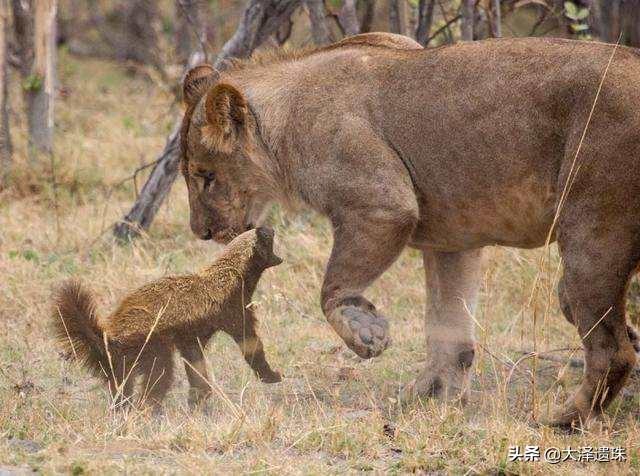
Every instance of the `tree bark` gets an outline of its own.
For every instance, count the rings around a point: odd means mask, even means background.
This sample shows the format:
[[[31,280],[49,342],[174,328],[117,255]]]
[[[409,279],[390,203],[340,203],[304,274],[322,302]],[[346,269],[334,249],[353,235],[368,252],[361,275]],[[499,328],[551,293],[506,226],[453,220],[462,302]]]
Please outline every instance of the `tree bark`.
[[[617,42],[619,36],[621,31],[621,0],[598,0],[596,6],[598,21],[598,30],[602,41],[613,43]]]
[[[474,28],[475,4],[474,0],[462,0],[461,11],[461,37],[462,41],[473,41],[474,37]]]
[[[420,0],[418,8],[418,24],[416,32],[416,41],[425,47],[429,36],[433,21],[433,17],[435,5],[435,0]]]
[[[11,171],[12,153],[12,147],[10,135],[8,111],[7,98],[7,94],[8,72],[7,68],[8,46],[8,37],[7,33],[9,12],[9,4],[8,0],[0,0],[0,187],[4,186]]]
[[[346,37],[358,34],[360,31],[360,26],[357,15],[356,6],[356,0],[343,0],[342,6],[338,14],[338,21]]]
[[[31,83],[29,85],[30,93],[33,97],[32,108],[28,113],[31,146],[38,153],[51,154],[53,149],[54,112],[56,56],[56,27],[55,23],[57,6],[57,0],[37,0],[35,4],[34,27],[34,58]]]
[[[206,33],[203,29],[201,24],[200,17],[199,0],[175,0],[176,19],[176,32],[175,36],[176,46],[176,54],[180,62],[185,65],[188,61],[191,53],[196,48],[204,49],[206,42]]]
[[[154,23],[158,15],[157,8],[153,0],[131,0],[126,2],[124,24],[123,38],[119,43],[119,49],[115,52],[120,54],[122,60],[129,60],[143,64],[150,64],[159,69],[162,69],[162,67],[157,48],[158,40],[154,27]]]
[[[30,75],[33,59],[33,14],[30,1],[26,0],[12,0],[13,22],[15,36],[17,45],[16,48],[20,61],[20,73],[24,81]]]
[[[20,63],[23,97],[26,111],[28,128],[29,157],[32,164],[40,153],[51,153],[53,144],[55,69],[56,43],[55,23],[57,4],[56,0],[37,0],[34,6],[29,0],[12,0],[14,29]]]
[[[309,15],[312,37],[315,44],[319,46],[329,44],[331,40],[329,29],[326,22],[326,11],[323,0],[305,0],[305,2]]]
[[[134,205],[121,221],[114,226],[114,235],[121,240],[129,240],[139,235],[140,231],[149,228],[159,208],[168,194],[177,175],[181,157],[179,132],[182,116],[177,116],[166,145]],[[293,12],[300,4],[302,0],[249,0],[236,31],[223,47],[214,63],[215,68],[222,69],[225,60],[231,57],[247,57],[262,43],[279,29],[283,22],[288,20]],[[189,67],[197,63],[196,55],[192,55]]]
[[[405,4],[405,0],[389,0],[389,16],[390,32],[405,35],[406,33],[406,21]]]
[[[363,8],[362,19],[360,27],[360,33],[366,33],[371,32],[372,26],[374,20],[375,14],[375,0],[363,0],[362,2]]]
[[[496,39],[502,37],[502,27],[501,23],[502,19],[501,10],[501,0],[492,0],[491,7],[492,5],[492,19],[493,35]]]
[[[219,68],[226,59],[232,57],[240,58],[249,56],[257,46],[261,44],[271,35],[277,31],[283,21],[287,20],[300,4],[302,0],[249,0],[239,24],[234,34],[224,45],[214,64],[214,68]]]
[[[630,46],[638,48],[640,47],[640,0],[627,0],[628,21],[629,43]]]
[[[22,88],[27,117],[27,125],[29,137],[29,159],[33,164],[40,153],[51,153],[53,149],[53,112],[55,76],[56,34],[55,24],[57,4],[55,0],[37,0],[34,7],[30,1],[24,0],[13,0],[13,22],[20,60],[20,73],[22,77]]]

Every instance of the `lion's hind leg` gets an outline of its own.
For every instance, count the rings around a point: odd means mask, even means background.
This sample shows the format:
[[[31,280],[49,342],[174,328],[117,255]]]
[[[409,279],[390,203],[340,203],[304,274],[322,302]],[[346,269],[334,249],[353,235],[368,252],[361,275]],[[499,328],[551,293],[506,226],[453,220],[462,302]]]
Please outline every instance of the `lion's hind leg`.
[[[574,229],[564,229],[559,238],[564,265],[564,272],[561,289],[561,297],[563,312],[572,314],[566,318],[575,323],[584,345],[586,366],[583,380],[579,388],[563,407],[556,412],[550,423],[561,426],[567,426],[600,414],[616,396],[624,385],[636,362],[634,343],[635,331],[627,325],[625,313],[625,295],[627,284],[640,256],[637,229],[619,222],[612,227],[589,227],[581,226]]]

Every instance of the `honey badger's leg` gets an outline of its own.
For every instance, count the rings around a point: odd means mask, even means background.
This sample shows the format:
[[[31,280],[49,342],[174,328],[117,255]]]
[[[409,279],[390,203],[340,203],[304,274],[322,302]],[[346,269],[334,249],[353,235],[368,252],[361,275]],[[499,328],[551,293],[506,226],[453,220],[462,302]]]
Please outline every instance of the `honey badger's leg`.
[[[564,273],[560,288],[564,311],[570,314],[567,318],[575,323],[584,345],[586,366],[582,383],[576,392],[554,416],[550,423],[563,426],[597,415],[613,400],[623,386],[637,359],[626,322],[625,309],[625,293],[628,280],[640,257],[640,239],[638,227],[611,215],[607,216],[608,223],[601,225],[586,214],[584,208],[568,206],[566,212],[569,218],[560,225],[559,243],[564,264]]]
[[[255,329],[256,323],[255,315],[251,309],[244,309],[244,316],[240,316],[224,329],[233,338],[240,348],[245,360],[254,371],[261,381],[268,383],[275,383],[281,381],[281,375],[277,372],[272,370],[265,356],[262,342]]]
[[[131,356],[126,350],[121,350],[116,347],[110,349],[112,362],[112,368],[102,369],[108,377],[108,383],[114,409],[123,409],[133,404],[133,392],[138,374],[137,368],[133,367],[135,355]]]
[[[423,258],[426,276],[427,291],[427,303],[425,321],[427,359],[424,369],[413,385],[409,385],[403,392],[403,399],[409,399],[416,396],[432,396],[446,399],[465,398],[470,378],[470,369],[474,356],[474,324],[472,318],[475,309],[480,281],[482,250],[478,249],[463,252],[447,253],[425,250]]]
[[[143,394],[142,399],[143,403],[149,404],[159,408],[163,401],[173,382],[173,347],[169,345],[154,345],[144,350],[143,355],[140,360],[140,371],[143,377],[141,383],[143,390]]]
[[[202,347],[206,346],[206,342],[200,342],[195,339],[186,340],[176,343],[181,355],[185,360],[185,369],[190,386],[188,403],[190,407],[195,407],[208,400],[211,393],[211,388],[205,358],[202,352]]]

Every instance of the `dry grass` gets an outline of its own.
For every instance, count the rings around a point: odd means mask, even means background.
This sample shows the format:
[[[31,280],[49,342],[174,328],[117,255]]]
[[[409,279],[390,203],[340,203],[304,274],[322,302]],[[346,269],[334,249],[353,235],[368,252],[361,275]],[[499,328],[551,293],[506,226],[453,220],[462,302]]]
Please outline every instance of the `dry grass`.
[[[186,384],[176,388],[168,400],[166,416],[156,419],[140,412],[112,413],[105,389],[75,364],[62,359],[48,332],[50,287],[72,274],[88,282],[101,298],[103,313],[128,289],[165,274],[194,270],[211,261],[220,247],[195,240],[188,228],[188,209],[183,182],[177,184],[149,234],[130,246],[117,246],[103,230],[125,212],[135,193],[131,181],[112,188],[160,150],[172,118],[170,97],[140,78],[127,77],[118,67],[105,63],[75,60],[61,56],[62,84],[69,94],[58,103],[56,152],[59,206],[56,218],[48,165],[30,170],[24,166],[24,127],[14,128],[18,171],[15,184],[0,196],[0,466],[35,468],[44,472],[141,473],[341,473],[367,470],[397,472],[588,474],[609,472],[638,473],[640,436],[638,384],[632,381],[605,420],[580,434],[567,435],[533,425],[532,417],[546,413],[549,403],[561,401],[580,378],[580,372],[550,361],[525,359],[512,371],[521,349],[545,350],[580,346],[575,332],[561,316],[553,288],[558,260],[553,248],[549,268],[539,272],[541,251],[489,249],[477,318],[479,343],[471,401],[465,408],[428,402],[400,409],[394,400],[398,389],[418,372],[424,355],[422,328],[424,293],[420,256],[408,250],[367,295],[391,318],[394,344],[381,358],[363,362],[346,349],[324,321],[318,305],[323,268],[330,249],[330,231],[326,223],[312,214],[288,219],[276,210],[272,218],[284,264],[266,273],[256,296],[263,338],[271,363],[287,377],[283,383],[269,386],[259,383],[251,374],[234,343],[224,335],[214,339],[207,352],[216,390],[212,414],[191,414],[186,407]],[[508,463],[507,446],[516,444],[549,447],[622,446],[628,450],[626,463]]]

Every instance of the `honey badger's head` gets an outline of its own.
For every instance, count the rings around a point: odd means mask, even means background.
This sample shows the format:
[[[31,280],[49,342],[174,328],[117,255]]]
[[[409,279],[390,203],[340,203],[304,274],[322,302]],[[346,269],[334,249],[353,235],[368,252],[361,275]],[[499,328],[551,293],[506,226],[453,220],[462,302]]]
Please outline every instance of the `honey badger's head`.
[[[236,237],[228,244],[227,249],[229,253],[244,257],[252,262],[262,269],[264,269],[278,265],[282,263],[282,259],[274,253],[274,232],[271,228],[263,227],[259,227],[245,232]]]

